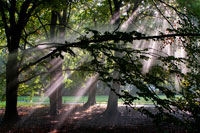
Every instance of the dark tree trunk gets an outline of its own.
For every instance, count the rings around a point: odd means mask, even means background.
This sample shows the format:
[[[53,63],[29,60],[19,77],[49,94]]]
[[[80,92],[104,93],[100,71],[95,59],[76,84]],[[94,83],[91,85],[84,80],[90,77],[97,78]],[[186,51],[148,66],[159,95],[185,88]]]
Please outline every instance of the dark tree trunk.
[[[49,112],[50,115],[54,116],[58,115],[58,111],[57,100],[57,91],[55,91],[57,90],[53,91],[49,97],[50,101],[50,105]]]
[[[8,58],[6,66],[6,107],[5,111],[4,120],[6,122],[13,122],[19,119],[18,113],[17,110],[17,95],[19,83],[18,78],[19,74],[18,63],[18,50],[21,36],[24,29],[31,15],[34,11],[36,7],[35,4],[38,2],[33,3],[32,2],[33,1],[27,1],[21,2],[23,9],[20,9],[19,13],[18,11],[17,13],[17,6],[16,0],[13,0],[9,1],[3,1],[5,2],[0,1],[1,8],[0,9],[1,20],[5,30],[7,42],[8,52],[9,50],[8,57]],[[32,5],[31,9],[27,12],[31,4],[32,3]],[[9,5],[9,9],[5,6],[2,5]]]
[[[48,97],[50,98],[50,112],[53,112],[52,115],[57,115],[58,109],[61,109],[62,107],[62,88],[64,87],[63,80],[64,78],[62,72],[63,61],[62,60],[60,57],[55,58],[55,59],[57,63],[53,63],[52,66],[56,74],[52,74],[54,75],[50,77],[53,79],[55,79],[54,78],[58,80],[59,78],[58,84],[59,84],[53,93],[55,93],[51,95],[53,96]],[[67,9],[64,9],[62,14],[55,11],[52,11],[51,18],[51,22],[50,33],[51,41],[53,42],[57,42],[64,43],[65,39],[64,40],[65,34],[65,25],[67,24],[66,19],[67,21]],[[56,29],[58,29],[59,33],[60,34],[56,35]],[[55,25],[57,24],[57,20],[59,18],[59,26]],[[51,81],[51,86],[53,83],[53,81]],[[51,107],[52,106],[54,107]]]
[[[56,31],[57,17],[57,12],[56,11],[52,11],[51,16],[51,20],[50,33],[50,38],[51,42],[55,42],[56,35]]]
[[[51,60],[49,64],[50,64],[50,70],[49,68],[50,76],[50,85],[49,89],[52,89],[48,91],[50,92],[50,96],[49,94],[50,103],[49,114],[52,115],[57,115],[58,113],[57,97],[58,96],[57,92],[58,94],[59,80],[58,82],[59,78],[58,80],[59,77],[57,75],[57,71],[58,63],[59,63],[57,58],[55,58]]]
[[[67,24],[66,20],[67,22],[67,10],[66,7],[63,11],[63,15],[59,14],[58,13],[59,20],[59,24],[62,26],[59,26],[59,42],[64,43],[65,43],[65,32],[66,30],[65,25]],[[58,73],[60,78],[61,76],[62,80],[61,84],[58,89],[58,93],[57,98],[58,96],[57,101],[58,105],[58,109],[61,109],[62,107],[62,90],[64,86],[63,82],[64,76],[63,78],[62,70],[63,62],[61,58],[59,56],[58,60],[62,63],[58,66],[57,70],[58,68]]]
[[[98,74],[96,75],[95,76],[92,83],[91,83],[90,87],[88,91],[88,99],[86,103],[85,103],[83,107],[86,108],[87,108],[95,104],[96,104],[96,96],[97,84],[99,76]]]
[[[17,108],[17,99],[18,83],[18,67],[17,52],[19,51],[15,50],[14,51],[9,53],[8,55],[8,59],[6,67],[6,107],[5,111],[4,120],[6,122],[13,122],[19,119]]]
[[[63,61],[60,57],[58,58],[57,59],[59,63],[58,67],[56,68],[57,70],[56,69],[57,73],[57,77],[61,79],[59,80],[61,80],[57,89],[57,102],[58,106],[57,104],[59,110],[60,109],[62,108],[62,89],[64,86],[63,82],[64,78],[62,72]]]
[[[50,74],[50,89],[53,89],[49,91],[50,93],[49,97],[50,103],[49,114],[52,115],[57,115],[58,113],[58,109],[57,98],[58,94],[57,94],[58,92],[56,84],[57,84],[56,81],[57,81],[56,72],[58,65],[57,67],[58,61],[57,63],[57,58],[53,58],[55,59],[50,59],[51,61],[49,62],[50,66],[49,70]],[[51,15],[51,19],[50,34],[50,38],[51,42],[56,42],[56,28],[58,13],[56,11],[52,11]]]
[[[52,115],[57,115],[58,113],[58,109],[61,109],[62,107],[62,94],[63,80],[64,78],[62,74],[62,59],[60,58],[55,58],[51,60],[49,64],[50,64],[50,70],[49,68],[50,76],[50,89],[53,89],[48,92],[52,92],[51,93],[49,97],[50,101],[50,108],[49,113]]]
[[[62,82],[60,86],[58,89],[58,93],[57,97],[59,97],[57,99],[58,109],[61,109],[62,107],[62,89],[64,85]]]
[[[4,118],[4,122],[14,122],[18,120],[19,118],[17,108],[17,95],[19,84],[18,75],[19,77],[18,60],[18,51],[21,34],[21,31],[16,29],[16,27],[12,27],[10,33],[11,31],[9,39],[7,39],[8,45],[8,49],[9,53],[8,54],[8,58],[6,66],[6,106]]]

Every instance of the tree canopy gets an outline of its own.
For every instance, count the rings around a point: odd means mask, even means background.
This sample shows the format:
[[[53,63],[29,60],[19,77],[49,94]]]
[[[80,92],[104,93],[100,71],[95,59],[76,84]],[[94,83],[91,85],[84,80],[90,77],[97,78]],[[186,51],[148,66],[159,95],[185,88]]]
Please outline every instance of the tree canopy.
[[[6,98],[6,105],[5,120],[16,119],[18,115],[16,106],[17,102],[17,95],[36,92],[48,87],[51,80],[48,74],[49,62],[55,58],[62,58],[63,62],[63,73],[67,73],[64,77],[64,83],[66,87],[73,86],[72,83],[79,84],[76,79],[82,79],[85,80],[92,75],[99,73],[99,80],[103,81],[112,91],[116,91],[110,83],[116,82],[121,86],[133,85],[139,90],[136,95],[132,95],[125,90],[121,90],[121,92],[116,94],[126,104],[154,119],[158,124],[161,122],[171,122],[182,125],[189,129],[198,129],[200,121],[200,111],[199,100],[200,96],[199,85],[200,78],[199,71],[200,67],[199,62],[200,51],[199,44],[200,31],[199,30],[199,0],[192,1],[180,0],[168,1],[156,0],[112,0],[103,1],[97,0],[85,0],[75,1],[61,0],[55,1],[11,0],[10,1],[0,0],[0,40],[0,77],[0,94],[3,95],[2,100]],[[153,102],[158,112],[155,114],[143,108],[134,108],[133,101],[139,99],[140,97]],[[156,92],[157,89],[167,99],[161,99]],[[59,37],[51,38],[52,33]],[[116,78],[113,73],[120,73]],[[54,27],[54,32],[51,31]]]

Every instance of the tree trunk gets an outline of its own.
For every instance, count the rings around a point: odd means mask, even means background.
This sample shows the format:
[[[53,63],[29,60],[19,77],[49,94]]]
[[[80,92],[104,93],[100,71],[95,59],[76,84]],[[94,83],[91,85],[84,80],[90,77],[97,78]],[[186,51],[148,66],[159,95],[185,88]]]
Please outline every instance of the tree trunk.
[[[56,60],[58,60],[59,64],[57,68],[57,74],[58,76],[57,77],[61,79],[61,80],[57,89],[57,102],[58,106],[57,104],[59,110],[60,109],[62,108],[62,89],[64,86],[63,82],[64,78],[62,72],[63,61],[60,57]]]
[[[30,17],[35,10],[36,6],[34,5],[38,2],[33,3],[30,1],[22,2],[21,4],[23,8],[18,11],[20,12],[17,12],[17,5],[16,0],[14,0],[5,2],[0,1],[1,8],[0,9],[1,20],[4,28],[5,30],[7,42],[7,47],[9,52],[8,54],[8,58],[6,66],[6,107],[5,111],[4,120],[6,122],[13,122],[19,119],[18,113],[17,110],[17,95],[19,84],[18,78],[19,74],[18,63],[18,50],[22,32],[28,21]],[[3,6],[4,4],[7,5],[7,3],[10,7],[8,8]],[[29,10],[29,8],[31,4],[33,8]]]
[[[96,104],[96,94],[97,84],[97,80],[92,87],[91,85],[90,91],[89,89],[88,100],[86,104],[89,106]]]
[[[57,115],[58,113],[58,106],[57,101],[58,92],[57,88],[58,90],[56,83],[55,83],[57,79],[56,80],[57,76],[56,78],[57,69],[58,65],[57,58],[53,58],[55,59],[50,59],[50,63],[49,61],[50,66],[49,70],[50,74],[50,89],[53,89],[49,92],[51,92],[49,96],[50,103],[49,114],[52,115]],[[56,42],[56,28],[58,13],[56,11],[52,11],[51,15],[51,19],[50,34],[50,39],[52,43],[55,42]]]
[[[58,109],[61,109],[62,107],[62,89],[64,85],[62,82],[59,88],[58,87],[58,92],[57,96],[58,98],[57,99]]]
[[[94,79],[89,89],[88,94],[88,99],[86,103],[85,103],[83,107],[86,108],[87,108],[95,104],[96,104],[96,96],[97,84],[99,76],[99,74],[97,74],[94,78]]]
[[[62,94],[63,80],[64,78],[62,74],[62,59],[58,57],[59,58],[55,58],[51,60],[49,64],[50,64],[50,70],[49,68],[50,76],[50,88],[48,89],[52,89],[48,92],[51,92],[49,96],[50,100],[50,108],[49,113],[52,115],[57,115],[58,113],[58,109],[61,109],[62,107]]]
[[[118,110],[118,98],[117,94],[119,93],[120,89],[120,83],[116,81],[113,81],[112,85],[112,89],[114,90],[110,90],[109,95],[109,97],[106,110],[104,113],[105,117],[110,118],[114,116],[119,115],[120,113]],[[115,72],[114,75],[114,77],[117,77],[115,78],[119,77],[119,73],[117,72]]]
[[[57,100],[57,91],[55,90],[49,97],[50,101],[50,105],[49,114],[53,116],[54,116],[58,115],[58,111]]]
[[[106,110],[104,113],[104,116],[108,118],[111,118],[116,115],[120,114],[118,110],[118,95],[117,97],[116,93],[119,93],[120,89],[120,83],[115,81],[113,81],[112,85],[112,89],[114,90],[110,90],[109,95],[109,97]],[[114,6],[115,7],[114,14],[112,14],[112,18],[111,23],[115,31],[119,25],[120,23],[120,9],[121,1],[115,0],[113,0]],[[113,76],[116,79],[120,76],[118,72],[114,71]],[[121,53],[115,52],[115,56],[116,56],[120,57]]]
[[[60,27],[59,25],[58,29],[59,27],[59,36],[58,36],[60,44],[61,43],[65,43],[65,33],[66,29],[65,26],[67,22],[66,23],[67,19],[67,10],[66,7],[63,11],[63,12],[62,16],[61,14],[58,14],[59,20]],[[58,105],[58,109],[61,109],[62,107],[62,91],[64,86],[63,82],[64,78],[62,73],[62,69],[63,63],[62,59],[59,57],[58,59],[61,63],[58,67],[59,78],[60,77],[62,77],[62,81],[61,84],[58,89],[57,101]]]
[[[6,67],[6,107],[5,111],[4,120],[6,122],[13,122],[19,119],[17,108],[17,99],[18,83],[18,61],[17,57],[18,55],[18,51],[16,50],[12,52],[9,52],[8,57],[8,59]]]
[[[51,93],[50,94],[49,96],[50,102],[49,114],[52,115],[57,115],[58,113],[57,99],[59,83],[57,73],[58,62],[57,58],[55,58],[51,60],[49,64],[50,64],[50,70],[49,68],[50,76],[50,85],[49,89],[52,89],[48,91]]]

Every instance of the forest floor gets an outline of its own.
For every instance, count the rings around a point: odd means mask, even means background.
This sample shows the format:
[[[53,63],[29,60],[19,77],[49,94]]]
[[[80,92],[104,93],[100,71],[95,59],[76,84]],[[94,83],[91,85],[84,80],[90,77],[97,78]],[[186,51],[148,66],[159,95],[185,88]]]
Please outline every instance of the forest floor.
[[[46,133],[51,132],[49,133],[66,132],[71,133],[77,132],[82,133],[93,132],[91,133],[100,132],[113,132],[118,133],[125,132],[129,133],[130,132],[165,132],[163,131],[170,132],[187,132],[180,128],[174,127],[168,125],[164,125],[159,130],[157,125],[153,124],[151,119],[145,116],[138,112],[133,110],[129,112],[124,105],[118,108],[122,115],[118,115],[110,119],[105,118],[102,114],[105,110],[106,106],[100,105],[102,106],[92,106],[87,109],[83,109],[81,105],[65,105],[59,112],[59,116],[50,116],[48,113],[48,107],[46,106],[22,107],[18,107],[18,111],[21,118],[16,124],[11,126],[2,124],[2,120],[4,109],[0,109],[0,133],[7,133],[5,132],[14,133],[12,132],[19,133]],[[149,110],[153,111],[153,108],[149,108]]]

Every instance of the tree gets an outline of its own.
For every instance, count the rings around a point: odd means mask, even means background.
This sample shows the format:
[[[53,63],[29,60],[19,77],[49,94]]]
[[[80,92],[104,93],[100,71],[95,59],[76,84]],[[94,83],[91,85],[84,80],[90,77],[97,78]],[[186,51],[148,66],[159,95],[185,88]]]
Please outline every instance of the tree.
[[[114,114],[119,114],[118,109],[118,95],[120,91],[120,81],[117,79],[120,77],[120,73],[116,71],[113,72],[113,77],[114,79],[112,85],[113,91],[112,88],[109,94],[109,97],[107,107],[105,112],[106,116],[110,116],[112,118],[110,114],[116,115]],[[114,6],[114,13],[112,10],[112,5],[110,0],[110,10],[112,17],[111,23],[113,23],[114,30],[117,31],[119,29],[121,21],[119,20],[124,21],[120,19],[120,8],[122,5],[121,1],[115,0],[113,0]],[[135,12],[137,9],[141,1],[139,0],[135,0],[133,4],[134,4],[134,8],[133,6],[131,17],[127,19],[133,19],[132,20],[132,22],[130,22],[128,20],[126,21],[130,23],[127,24],[128,27],[131,23],[133,23],[134,16]],[[124,56],[119,52],[115,52],[115,56],[121,58],[119,57]],[[123,31],[127,31],[128,28],[124,28]]]
[[[66,3],[66,6],[63,7],[63,10],[53,11],[52,12],[51,18],[50,33],[51,41],[52,43],[56,42],[63,43],[65,42],[65,37],[66,27],[69,21],[71,9],[71,3]],[[61,109],[62,107],[62,97],[63,79],[64,79],[62,70],[63,62],[62,58],[59,57],[55,58],[50,62],[51,66],[55,66],[51,68],[55,71],[53,75],[51,75],[51,79],[62,79],[58,84],[60,85],[54,89],[52,96],[50,96],[50,106],[50,112],[54,112],[50,114],[52,114],[56,115],[57,109]],[[51,80],[50,84],[52,85],[55,84],[55,81]],[[57,19],[59,22],[59,24],[57,24]],[[58,35],[56,35],[56,33],[58,30]],[[53,104],[51,104],[51,103],[55,103]],[[69,13],[66,12],[68,11]],[[54,63],[51,63],[52,62]],[[56,64],[58,65],[55,65]],[[54,106],[51,106],[52,105]]]
[[[107,107],[105,113],[104,111],[105,117],[107,117],[108,119],[108,115],[111,119],[113,114],[114,116],[118,114],[119,114],[118,107],[118,95],[115,95],[119,93],[120,89],[120,82],[115,81],[113,80],[112,86],[113,90],[110,90],[108,101]],[[112,16],[112,20],[110,20],[114,22],[110,22],[114,25],[113,26],[115,30],[120,24],[120,11],[121,1],[115,0],[113,0],[114,6],[114,13],[112,14],[111,14]],[[113,79],[119,79],[117,78],[121,75],[116,71],[114,71],[113,74]],[[120,57],[120,53],[119,52],[115,52],[115,55],[116,57]],[[111,12],[112,13],[112,7],[110,2],[111,10],[110,8]]]
[[[17,103],[17,92],[19,84],[18,78],[19,74],[18,50],[20,46],[19,46],[22,34],[24,28],[27,24],[31,16],[36,10],[41,3],[41,1],[33,1],[29,0],[25,1],[15,1],[17,0],[5,1],[1,0],[0,2],[1,8],[0,6],[1,17],[5,31],[6,35],[8,52],[8,58],[6,66],[6,109],[4,119],[6,121],[18,120]]]

